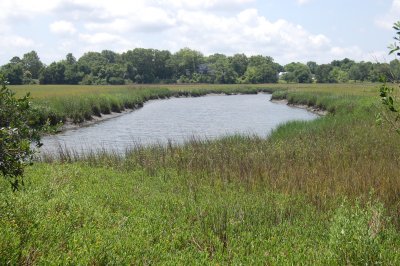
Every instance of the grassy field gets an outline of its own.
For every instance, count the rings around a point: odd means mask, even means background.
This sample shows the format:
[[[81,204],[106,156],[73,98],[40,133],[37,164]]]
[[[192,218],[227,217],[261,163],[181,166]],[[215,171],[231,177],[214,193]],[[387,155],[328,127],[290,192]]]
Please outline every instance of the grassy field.
[[[379,111],[378,84],[347,84],[323,85],[270,84],[253,86],[184,86],[83,87],[80,95],[78,87],[14,87],[18,94],[30,89],[37,104],[47,103],[49,109],[76,101],[82,106],[92,106],[104,97],[126,99],[138,95],[136,105],[150,98],[190,95],[196,96],[211,92],[240,93],[253,93],[259,90],[274,92],[273,99],[287,99],[289,103],[311,105],[328,110],[330,114],[320,119],[308,122],[291,122],[276,129],[267,140],[253,136],[232,136],[213,141],[193,140],[182,146],[164,146],[136,147],[123,156],[99,152],[80,157],[64,153],[60,161],[49,158],[28,168],[26,175],[27,183],[23,191],[12,193],[8,183],[1,179],[0,210],[0,264],[171,264],[273,264],[311,264],[315,265],[372,264],[399,265],[400,258],[400,137],[386,127],[375,125],[375,114]],[[57,109],[68,118],[72,109]]]

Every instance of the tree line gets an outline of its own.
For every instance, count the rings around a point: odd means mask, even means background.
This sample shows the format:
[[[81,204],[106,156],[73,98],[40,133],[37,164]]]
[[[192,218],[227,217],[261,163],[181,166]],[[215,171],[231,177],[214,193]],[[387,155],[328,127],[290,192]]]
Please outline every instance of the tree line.
[[[217,53],[207,56],[198,51],[187,48],[183,48],[175,53],[165,50],[137,48],[119,54],[109,50],[104,50],[100,52],[88,52],[77,59],[70,53],[66,55],[65,59],[46,65],[42,62],[35,51],[24,54],[22,58],[15,56],[6,64],[0,67],[0,73],[7,79],[10,84],[75,84],[94,85],[99,84],[162,83],[206,83],[223,84],[246,83],[275,83],[279,81],[291,83],[339,83],[351,81],[360,82],[366,81],[375,82],[382,78],[391,79],[400,78],[400,62],[397,58],[389,63],[356,62],[347,58],[340,60],[335,60],[328,64],[318,64],[312,61],[305,63],[293,62],[283,66],[275,62],[272,57],[259,55],[247,56],[243,54],[236,54],[232,56]]]

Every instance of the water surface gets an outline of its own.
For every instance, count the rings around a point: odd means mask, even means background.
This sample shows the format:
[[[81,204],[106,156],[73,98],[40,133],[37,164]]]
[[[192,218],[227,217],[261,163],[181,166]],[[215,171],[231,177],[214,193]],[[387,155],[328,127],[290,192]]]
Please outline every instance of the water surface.
[[[54,152],[60,145],[80,152],[89,150],[102,149],[124,151],[135,143],[145,144],[166,143],[170,141],[179,144],[192,137],[201,138],[215,138],[230,134],[254,134],[265,137],[280,124],[292,120],[311,120],[317,118],[318,116],[305,110],[281,104],[270,102],[271,94],[258,94],[256,95],[209,95],[204,97],[190,98],[173,98],[165,100],[156,100],[145,103],[144,107],[124,115],[89,126],[67,131],[53,136],[47,136],[42,139],[44,144],[43,151],[48,152]]]

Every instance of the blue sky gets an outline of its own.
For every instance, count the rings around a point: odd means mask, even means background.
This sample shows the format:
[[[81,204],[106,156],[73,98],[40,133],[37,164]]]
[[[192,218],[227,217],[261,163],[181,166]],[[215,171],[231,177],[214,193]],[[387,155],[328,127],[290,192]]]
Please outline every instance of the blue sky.
[[[55,0],[49,1],[35,0],[1,0],[0,5],[1,14],[0,21],[0,64],[5,64],[14,56],[20,56],[34,49],[46,64],[63,59],[67,53],[71,52],[77,57],[88,51],[100,51],[106,49],[122,52],[138,47],[164,49],[174,52],[184,47],[195,49],[205,54],[222,53],[229,55],[236,53],[244,53],[248,55],[259,54],[273,57],[277,63],[284,64],[295,61],[306,62],[311,60],[320,63],[327,63],[335,59],[342,59],[346,57],[359,61],[391,61],[386,48],[391,41],[394,34],[391,26],[396,20],[400,20],[400,0],[338,0],[334,1],[310,0],[186,0],[138,0],[134,1],[120,0]]]

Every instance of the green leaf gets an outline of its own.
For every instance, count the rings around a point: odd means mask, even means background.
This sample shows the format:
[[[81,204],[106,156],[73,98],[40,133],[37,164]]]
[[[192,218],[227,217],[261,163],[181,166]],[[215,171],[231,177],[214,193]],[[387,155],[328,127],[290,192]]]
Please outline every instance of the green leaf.
[[[21,98],[16,98],[14,92],[7,88],[7,83],[2,75],[0,75],[0,82],[1,86],[0,101],[1,106],[0,111],[0,149],[2,156],[0,156],[0,173],[11,183],[13,190],[17,190],[22,183],[23,185],[23,172],[25,166],[31,164],[34,152],[31,148],[31,143],[34,142],[40,143],[40,132],[44,130],[44,126],[40,125],[38,117],[35,118],[35,113],[29,102],[29,93]],[[37,121],[30,121],[33,119]]]

